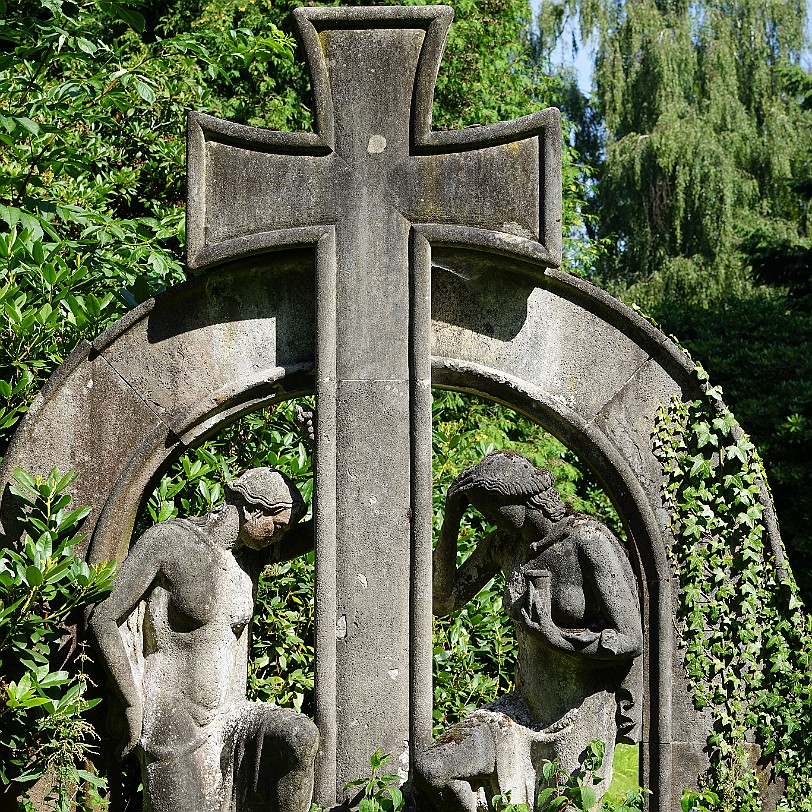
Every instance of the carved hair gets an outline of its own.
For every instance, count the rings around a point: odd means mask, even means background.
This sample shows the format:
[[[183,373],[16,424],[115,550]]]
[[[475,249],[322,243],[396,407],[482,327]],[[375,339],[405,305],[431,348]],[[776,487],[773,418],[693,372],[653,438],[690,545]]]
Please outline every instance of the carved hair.
[[[306,512],[306,505],[298,489],[292,480],[276,468],[266,467],[258,467],[247,471],[238,478],[225,484],[225,488],[228,501],[258,508],[269,514],[290,507],[301,516]]]
[[[521,504],[540,510],[552,521],[558,521],[568,513],[568,509],[553,484],[553,477],[549,470],[534,466],[525,456],[512,451],[504,450],[490,453],[479,462],[465,470],[459,475],[451,487],[450,492],[495,496],[502,504]]]

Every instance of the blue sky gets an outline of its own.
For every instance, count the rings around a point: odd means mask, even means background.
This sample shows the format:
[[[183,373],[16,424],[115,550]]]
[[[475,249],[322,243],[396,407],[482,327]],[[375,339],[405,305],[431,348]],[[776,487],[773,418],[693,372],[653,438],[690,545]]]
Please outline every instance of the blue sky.
[[[574,67],[577,75],[580,89],[587,94],[591,91],[593,55],[593,50],[589,43],[581,43],[576,24],[571,22],[560,39],[553,56],[554,63],[562,66]],[[802,65],[806,71],[812,70],[812,49],[808,46],[812,41],[812,0],[807,0],[807,11],[806,28],[808,45],[802,61]],[[536,14],[540,11],[542,0],[531,0],[531,4]],[[572,47],[573,35],[579,43],[578,53],[573,54]]]

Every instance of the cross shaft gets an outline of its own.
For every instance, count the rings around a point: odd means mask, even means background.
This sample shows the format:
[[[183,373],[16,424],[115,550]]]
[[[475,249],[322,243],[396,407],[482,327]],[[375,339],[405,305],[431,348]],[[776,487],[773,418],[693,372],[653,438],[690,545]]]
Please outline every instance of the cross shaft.
[[[557,111],[545,111],[513,122],[451,133],[430,132],[433,87],[451,13],[446,7],[354,9],[300,8],[295,12],[313,76],[318,134],[289,134],[249,128],[195,113],[189,116],[189,168],[188,263],[191,269],[206,268],[236,257],[293,245],[317,246],[317,400],[319,420],[316,455],[316,705],[321,736],[317,800],[326,804],[341,796],[344,783],[367,773],[369,755],[377,748],[393,753],[393,767],[408,768],[409,743],[426,742],[431,732],[431,475],[430,244],[465,247],[532,258],[552,267],[560,263],[560,123]]]

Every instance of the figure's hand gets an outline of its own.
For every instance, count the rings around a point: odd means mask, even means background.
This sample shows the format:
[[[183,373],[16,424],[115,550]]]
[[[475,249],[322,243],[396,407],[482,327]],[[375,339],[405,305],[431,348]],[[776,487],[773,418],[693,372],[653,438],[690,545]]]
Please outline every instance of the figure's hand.
[[[601,631],[600,638],[599,648],[614,655],[618,654],[620,648],[620,644],[618,632],[612,628],[608,628]]]
[[[567,629],[561,631],[563,637],[572,648],[574,652],[583,655],[595,656],[599,654],[600,638],[600,633],[587,629],[572,630]]]
[[[465,500],[464,492],[458,488],[458,483],[454,482],[449,488],[446,494],[446,509],[460,510]]]
[[[295,404],[295,419],[308,439],[311,447],[315,446],[317,427],[317,415],[315,410],[301,404]]]
[[[127,737],[122,744],[118,759],[122,760],[140,743],[143,727],[143,708],[140,704],[128,706],[125,710],[125,715],[127,723]]]
[[[525,626],[530,629],[539,633],[545,636],[544,630],[538,622],[532,618],[526,607],[522,607],[521,612],[522,618]]]
[[[527,584],[527,608],[529,615],[544,619],[551,618],[551,573],[547,570],[528,570],[524,573]]]

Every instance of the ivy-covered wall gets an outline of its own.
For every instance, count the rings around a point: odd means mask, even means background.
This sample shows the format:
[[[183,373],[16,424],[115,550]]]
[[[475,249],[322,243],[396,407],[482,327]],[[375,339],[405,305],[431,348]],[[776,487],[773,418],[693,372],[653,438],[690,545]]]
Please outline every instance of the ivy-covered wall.
[[[700,784],[714,794],[704,801],[695,795],[696,809],[707,803],[724,812],[748,812],[762,809],[763,784],[770,779],[786,791],[777,809],[796,812],[812,809],[812,740],[808,734],[812,710],[812,626],[783,553],[768,543],[763,496],[766,475],[756,450],[722,400],[721,389],[709,385],[704,369],[697,365],[696,374],[705,395],[686,404],[676,396],[659,410],[653,448],[663,467],[663,500],[670,514],[675,543],[672,552],[681,598],[676,620],[687,676],[697,711],[709,711],[714,725],[707,742],[711,768]]]

